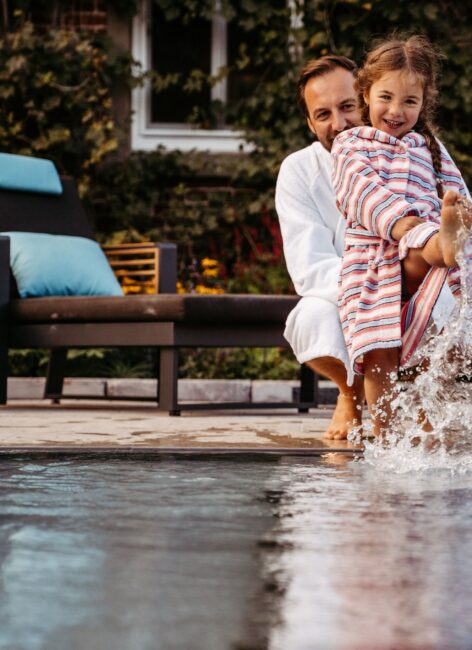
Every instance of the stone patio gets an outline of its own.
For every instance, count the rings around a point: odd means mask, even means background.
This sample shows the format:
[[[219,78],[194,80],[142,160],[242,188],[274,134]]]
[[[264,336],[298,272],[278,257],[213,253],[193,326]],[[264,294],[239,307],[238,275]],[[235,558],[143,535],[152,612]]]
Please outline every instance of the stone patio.
[[[224,452],[291,453],[315,454],[333,450],[349,451],[354,448],[347,441],[330,441],[322,438],[331,417],[337,393],[331,382],[320,382],[320,407],[302,415],[293,409],[254,410],[254,408],[235,411],[221,410],[182,411],[182,416],[173,417],[158,412],[153,402],[107,401],[101,398],[107,395],[114,397],[139,395],[151,398],[156,394],[156,382],[152,380],[140,380],[68,379],[65,386],[65,393],[93,395],[93,400],[64,399],[58,406],[41,399],[44,380],[39,378],[11,378],[8,387],[9,403],[1,409],[0,428],[0,455],[23,450],[51,453],[55,451],[82,452],[160,452]],[[291,401],[298,382],[277,381],[222,380],[180,380],[179,395],[183,401]]]
[[[182,416],[174,417],[158,413],[152,405],[127,402],[90,402],[67,400],[56,406],[43,401],[31,400],[16,400],[3,408],[0,423],[0,453],[27,449],[32,451],[62,449],[91,451],[110,450],[202,450],[267,451],[314,452],[352,449],[351,444],[344,441],[328,441],[322,437],[332,412],[332,407],[315,409],[306,414],[299,414],[295,411],[285,411],[183,412]]]

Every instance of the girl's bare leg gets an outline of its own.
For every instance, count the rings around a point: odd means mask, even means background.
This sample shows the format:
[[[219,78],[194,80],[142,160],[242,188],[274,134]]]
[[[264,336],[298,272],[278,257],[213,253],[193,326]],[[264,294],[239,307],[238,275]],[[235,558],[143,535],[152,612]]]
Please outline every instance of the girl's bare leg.
[[[472,212],[470,208],[470,203],[468,208],[461,211],[459,209],[459,201],[463,199],[457,192],[449,191],[444,196],[441,214],[441,223],[438,236],[439,244],[445,263],[448,267],[457,265],[457,261],[456,257],[458,250],[457,240],[461,230],[465,228],[469,229],[472,224]]]
[[[423,254],[424,250],[431,240],[435,238],[437,239],[437,235],[433,235],[426,245],[423,249],[418,249],[410,248],[407,255],[402,261],[402,271],[403,288],[409,298],[414,295],[422,283],[431,267],[431,265],[426,262]]]
[[[376,436],[382,435],[386,433],[391,422],[392,414],[390,403],[394,387],[396,383],[399,364],[399,348],[387,349],[374,350],[364,355],[364,368],[365,374],[364,385],[367,403],[373,424],[374,432]]]
[[[451,267],[457,264],[456,256],[459,245],[457,241],[459,233],[464,227],[470,229],[472,222],[472,212],[465,210],[460,214],[458,207],[458,202],[462,197],[457,192],[449,191],[444,195],[441,217],[440,231],[431,237],[422,249],[410,249],[402,263],[406,293],[411,296],[416,292],[431,267]]]

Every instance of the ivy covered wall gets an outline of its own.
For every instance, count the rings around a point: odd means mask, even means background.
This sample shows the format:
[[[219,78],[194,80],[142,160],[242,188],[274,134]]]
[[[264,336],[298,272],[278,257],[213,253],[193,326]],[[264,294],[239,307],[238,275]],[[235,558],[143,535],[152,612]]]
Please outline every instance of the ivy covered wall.
[[[123,93],[142,80],[142,72],[131,65],[129,52],[117,50],[101,29],[76,31],[86,23],[70,16],[112,11],[128,24],[139,7],[137,0],[1,0],[3,32],[0,41],[0,150],[52,157],[62,171],[76,177],[103,239],[133,239],[148,238],[178,242],[180,249],[182,287],[235,291],[291,291],[290,283],[285,272],[272,194],[280,162],[287,154],[311,141],[294,99],[297,73],[304,60],[331,52],[345,54],[360,62],[372,40],[395,30],[424,33],[444,52],[438,116],[441,137],[447,144],[468,181],[472,181],[471,159],[472,59],[470,44],[471,4],[444,0],[416,4],[406,0],[338,0],[325,1],[221,0],[221,11],[238,29],[240,41],[228,68],[221,74],[248,73],[248,92],[226,107],[216,102],[192,112],[192,124],[207,126],[224,118],[254,146],[250,155],[222,156],[173,152],[134,153],[125,157],[118,155],[119,143],[126,139],[126,124],[117,124],[114,102],[117,86]],[[152,0],[166,20],[187,22],[197,16],[211,18],[215,0]],[[218,80],[197,69],[185,77],[160,73],[159,69],[150,75],[157,96],[174,84],[191,97]],[[218,260],[218,276],[205,276],[201,260],[210,257]]]
[[[227,156],[159,150],[122,156],[128,138],[129,114],[123,114],[123,96],[143,80],[143,72],[132,65],[129,50],[117,47],[116,31],[108,31],[112,23],[126,35],[139,4],[137,0],[0,0],[0,151],[31,154],[53,159],[61,172],[75,177],[103,240],[137,240],[145,238],[179,243],[180,289],[204,292],[288,292],[292,290],[285,268],[273,199],[274,184],[280,163],[287,154],[311,141],[294,99],[298,71],[304,60],[334,51],[361,61],[372,40],[396,30],[425,33],[444,53],[438,121],[441,137],[447,144],[471,186],[472,58],[470,43],[471,3],[446,0],[416,3],[406,0],[294,0],[290,4],[284,0],[221,0],[221,10],[235,25],[240,39],[229,68],[222,72],[249,78],[248,90],[227,108],[216,102],[191,112],[191,122],[199,127],[226,119],[254,145],[251,154]],[[287,350],[187,355],[181,369],[184,376],[215,377],[295,378],[298,367]],[[154,376],[154,358],[97,351],[77,356],[74,373],[116,376]],[[197,16],[211,16],[215,0],[151,0],[168,21],[190,21]],[[157,96],[173,84],[185,89],[191,99],[217,81],[196,68],[188,77],[157,72],[150,76]],[[45,355],[20,351],[11,362],[15,374],[43,374]]]
[[[284,292],[292,290],[284,268],[273,198],[274,185],[280,162],[288,153],[307,144],[311,138],[294,99],[298,71],[305,60],[331,52],[348,55],[361,63],[368,47],[374,40],[395,30],[425,33],[443,53],[440,104],[437,119],[440,135],[447,144],[468,181],[472,182],[471,154],[472,62],[470,43],[471,5],[441,0],[414,4],[408,0],[365,2],[361,0],[328,1],[312,0],[291,3],[268,0],[221,0],[221,10],[227,19],[237,23],[240,40],[238,52],[224,73],[247,71],[248,93],[226,108],[214,102],[205,110],[191,112],[193,125],[205,127],[218,122],[222,114],[254,147],[252,154],[236,157],[223,157],[181,154],[133,154],[124,165],[117,162],[101,169],[96,190],[90,197],[96,214],[105,203],[106,188],[113,187],[112,198],[106,207],[109,218],[125,227],[137,226],[140,232],[151,232],[152,236],[174,239],[181,247],[182,278],[204,256],[217,256],[222,264],[225,290]],[[191,21],[194,16],[212,16],[213,0],[153,0],[168,21]],[[189,78],[159,74],[159,70],[153,76],[156,93],[162,92],[174,83],[191,95],[201,86],[187,82]],[[201,85],[212,84],[215,80],[196,69],[191,74]],[[210,176],[224,177],[223,186],[207,189]],[[132,13],[136,3],[128,1],[127,10]]]

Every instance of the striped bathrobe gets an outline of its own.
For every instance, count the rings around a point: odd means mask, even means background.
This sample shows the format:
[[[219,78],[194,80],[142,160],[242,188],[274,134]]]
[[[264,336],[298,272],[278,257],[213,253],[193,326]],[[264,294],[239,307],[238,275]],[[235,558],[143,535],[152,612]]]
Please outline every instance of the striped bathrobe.
[[[374,349],[401,348],[400,365],[407,365],[424,332],[443,284],[447,281],[454,295],[460,291],[458,269],[431,268],[417,292],[406,304],[402,304],[401,259],[405,258],[409,248],[421,248],[439,228],[441,201],[437,194],[436,179],[429,150],[422,135],[411,131],[399,139],[371,127],[365,126],[348,130],[339,135],[334,142],[332,152],[334,165],[333,182],[338,208],[347,221],[345,244],[340,280],[339,303],[340,315],[352,370],[363,375],[363,354]],[[467,191],[460,173],[442,143],[442,184],[444,191],[451,189],[467,195]],[[392,239],[391,232],[394,224],[405,215],[423,218],[425,222],[408,232],[399,243]]]

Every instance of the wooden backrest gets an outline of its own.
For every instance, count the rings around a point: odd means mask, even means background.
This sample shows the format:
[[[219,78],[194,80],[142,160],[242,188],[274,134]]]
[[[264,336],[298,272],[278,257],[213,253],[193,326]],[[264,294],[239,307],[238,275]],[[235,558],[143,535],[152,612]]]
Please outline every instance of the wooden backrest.
[[[0,232],[15,231],[80,236],[95,240],[94,232],[77,192],[74,182],[68,178],[61,178],[64,193],[60,195],[49,195],[37,193],[5,190],[0,190]]]
[[[159,292],[159,256],[160,252],[158,246],[152,242],[132,243],[116,245],[104,245],[102,248],[125,294],[154,294]]]

